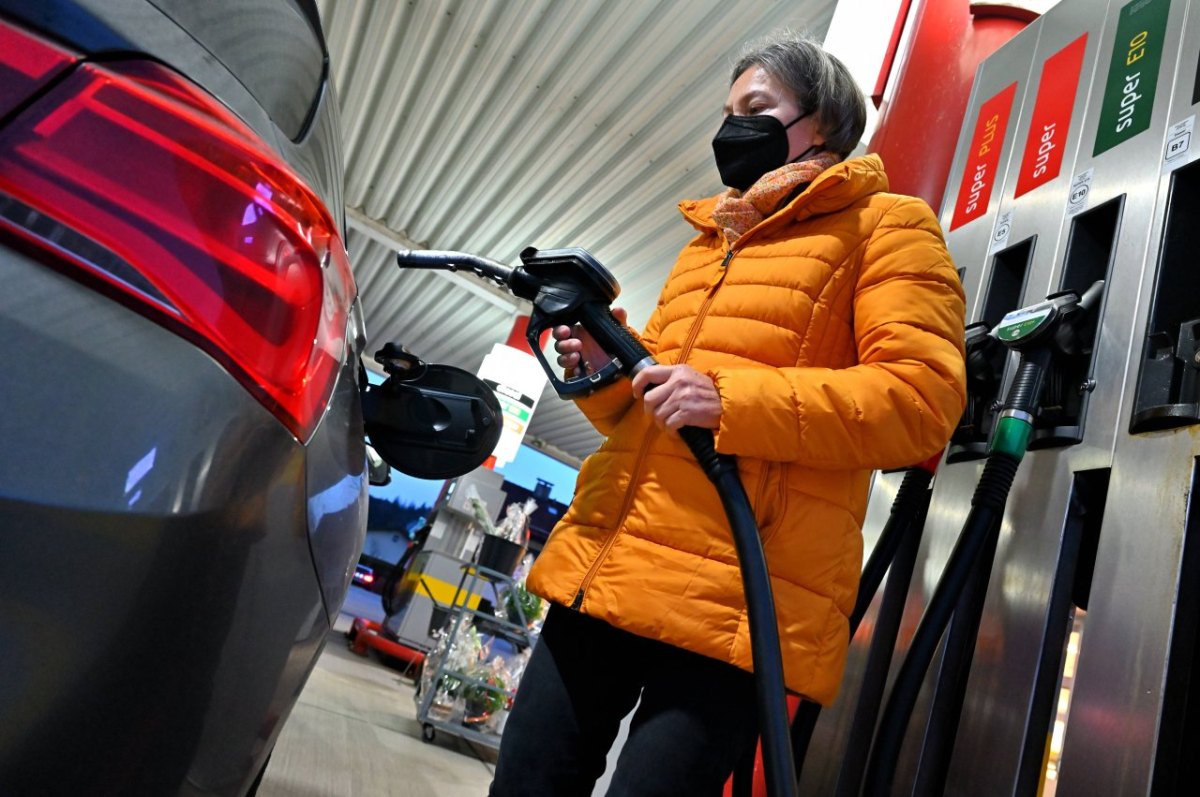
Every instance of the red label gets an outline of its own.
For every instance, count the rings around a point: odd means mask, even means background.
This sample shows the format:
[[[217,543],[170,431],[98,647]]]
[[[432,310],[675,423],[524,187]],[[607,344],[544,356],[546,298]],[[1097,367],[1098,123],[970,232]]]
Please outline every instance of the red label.
[[[991,192],[997,177],[998,165],[1017,84],[1015,82],[984,103],[980,110],[972,140],[972,144],[964,172],[950,228],[952,230],[984,214],[988,206]]]
[[[1057,177],[1060,172],[1086,46],[1087,37],[1085,33],[1049,58],[1044,63],[1039,87],[1027,135],[1025,148],[1014,196],[1018,197]]]

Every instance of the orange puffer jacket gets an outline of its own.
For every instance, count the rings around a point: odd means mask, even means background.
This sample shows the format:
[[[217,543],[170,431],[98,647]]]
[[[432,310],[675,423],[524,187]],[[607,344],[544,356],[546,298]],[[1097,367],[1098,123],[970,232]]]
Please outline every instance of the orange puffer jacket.
[[[890,194],[880,159],[871,155],[839,163],[819,175],[804,192],[727,248],[711,217],[716,198],[680,204],[684,215],[700,232],[678,258],[641,339],[665,365],[684,362],[713,378],[723,403],[716,450],[737,456],[742,480],[753,504],[771,572],[788,688],[827,705],[836,696],[848,647],[848,617],[855,600],[862,559],[861,528],[872,469],[907,467],[936,454],[946,443],[964,408],[963,293],[934,214],[920,199]],[[623,379],[578,403],[607,441],[584,462],[574,500],[537,561],[527,582],[533,592],[641,636],[657,639],[750,670],[752,663],[744,596],[729,526],[717,493],[678,436],[658,432]]]

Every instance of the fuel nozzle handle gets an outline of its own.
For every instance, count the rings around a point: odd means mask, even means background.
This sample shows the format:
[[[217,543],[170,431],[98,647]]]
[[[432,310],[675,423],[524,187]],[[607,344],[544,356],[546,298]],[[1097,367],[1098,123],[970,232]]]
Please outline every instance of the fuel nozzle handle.
[[[604,352],[608,353],[613,360],[619,362],[621,372],[631,378],[647,366],[657,364],[653,357],[637,337],[613,315],[609,306],[598,302],[591,302],[582,306],[580,314],[580,324],[592,337]]]
[[[1081,297],[1071,291],[1054,294],[1038,305],[1009,314],[997,329],[999,339],[1021,354],[1018,369],[1003,405],[996,431],[991,442],[992,450],[1007,453],[1019,461],[1027,449],[1041,400],[1047,374],[1056,355],[1077,353],[1084,348],[1084,338],[1091,339],[1086,329],[1090,326],[1104,293],[1105,280],[1096,280]]]
[[[620,371],[631,379],[646,367],[656,364],[656,360],[644,346],[612,313],[608,306],[597,302],[586,304],[581,310],[580,323],[603,350],[611,355],[614,361],[620,362]],[[715,449],[713,432],[708,429],[696,427],[683,427],[678,430],[679,435],[700,463],[707,476],[715,482],[727,470],[737,471],[733,458],[719,456]]]

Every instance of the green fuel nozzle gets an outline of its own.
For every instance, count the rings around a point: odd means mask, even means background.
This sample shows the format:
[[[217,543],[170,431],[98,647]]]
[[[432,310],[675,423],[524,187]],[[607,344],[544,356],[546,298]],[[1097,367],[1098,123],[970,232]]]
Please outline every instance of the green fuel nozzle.
[[[1046,376],[1056,358],[1077,356],[1089,353],[1095,333],[1096,311],[1103,295],[1104,281],[1099,279],[1081,296],[1071,290],[1053,294],[1037,304],[1011,312],[1004,317],[990,334],[1004,345],[1020,354],[1017,372],[1001,410],[1000,417],[990,443],[990,450],[1008,454],[1019,460],[1027,450],[1039,408]]]
[[[1058,293],[1037,304],[1010,312],[989,335],[1020,354],[1019,366],[991,438],[987,458],[960,535],[928,603],[893,682],[892,690],[877,727],[865,773],[863,795],[882,797],[891,794],[905,734],[926,674],[949,624],[954,618],[943,648],[942,661],[929,718],[916,789],[918,793],[942,793],[941,785],[932,782],[944,777],[944,762],[949,760],[964,700],[965,674],[969,672],[997,542],[1009,492],[1031,438],[1045,379],[1056,357],[1073,357],[1090,352],[1094,336],[1096,311],[1103,295],[1104,281],[1097,281],[1081,296],[1073,292]],[[977,331],[968,337],[980,367],[990,362],[991,352]]]

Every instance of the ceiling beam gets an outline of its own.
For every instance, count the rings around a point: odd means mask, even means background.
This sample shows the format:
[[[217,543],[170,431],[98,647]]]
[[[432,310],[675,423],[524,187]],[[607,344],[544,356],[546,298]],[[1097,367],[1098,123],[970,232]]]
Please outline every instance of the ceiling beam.
[[[526,434],[522,441],[522,443],[562,463],[578,470],[582,465],[582,459],[536,436]]]

